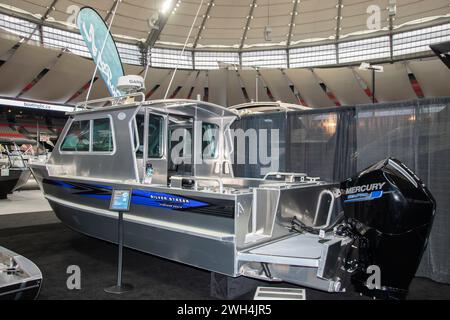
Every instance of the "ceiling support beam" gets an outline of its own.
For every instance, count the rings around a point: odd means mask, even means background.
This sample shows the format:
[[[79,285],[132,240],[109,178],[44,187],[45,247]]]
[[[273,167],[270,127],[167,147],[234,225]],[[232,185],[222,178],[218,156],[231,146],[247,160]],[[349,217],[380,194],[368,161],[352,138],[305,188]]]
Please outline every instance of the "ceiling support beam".
[[[155,28],[151,30],[145,43],[146,48],[152,48],[156,42],[159,38],[171,14],[177,3],[177,1],[176,0],[172,0],[170,4],[170,5],[169,9],[168,7],[166,13],[159,12],[159,16],[158,20],[155,25],[156,28]]]
[[[59,0],[53,0],[51,4],[47,9],[43,16],[41,17],[40,21],[37,26],[30,35],[27,41],[30,40],[37,30],[39,29],[40,35],[40,41],[42,46],[44,42],[43,35],[43,25],[46,20],[50,14],[54,9],[58,1]]]
[[[43,24],[50,14],[54,9],[58,1],[59,0],[53,0],[53,1],[50,6],[42,17],[41,20]]]
[[[210,13],[213,6],[214,6],[214,1],[216,0],[210,0],[208,4],[208,6],[205,13],[203,17],[203,19],[199,28],[199,30],[193,44],[193,49],[197,48],[198,42],[201,38],[201,35],[205,27],[206,23],[209,18]]]
[[[241,51],[244,46],[247,35],[250,25],[253,15],[255,7],[257,6],[256,2],[258,1],[256,0],[252,0],[251,4],[250,5],[249,15],[247,16],[246,25],[245,25],[243,34],[239,48]]]
[[[394,23],[397,11],[396,4],[397,6],[396,0],[389,0],[388,14],[389,18],[389,31],[390,51],[390,57],[391,61],[394,61],[394,44],[393,40],[394,36],[393,35],[394,27]]]
[[[115,0],[109,11],[108,11],[106,16],[105,18],[105,22],[108,22],[111,17],[113,13],[115,8],[116,8],[117,2],[122,1],[120,0]]]
[[[343,15],[343,0],[338,0],[336,7],[337,7],[336,30],[335,40],[338,41],[339,41],[341,35],[341,31]]]
[[[293,7],[292,11],[291,16],[289,27],[289,31],[287,41],[287,46],[288,50],[291,44],[294,26],[295,26],[296,17],[298,13],[299,12],[297,12],[300,0],[293,0]]]
[[[337,10],[336,25],[335,42],[336,62],[338,65],[339,63],[339,42],[341,34],[342,21],[343,17],[343,0],[338,0],[337,5]]]

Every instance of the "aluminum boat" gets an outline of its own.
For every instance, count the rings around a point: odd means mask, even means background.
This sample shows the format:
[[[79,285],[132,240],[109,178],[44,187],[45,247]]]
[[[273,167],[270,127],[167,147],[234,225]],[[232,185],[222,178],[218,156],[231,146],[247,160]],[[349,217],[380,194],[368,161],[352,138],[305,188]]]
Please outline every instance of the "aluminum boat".
[[[39,293],[42,281],[42,274],[38,267],[33,262],[28,259],[0,246],[0,300],[29,300],[36,299]]]
[[[44,162],[31,162],[30,166],[45,196],[59,219],[72,229],[90,236],[112,242],[117,242],[117,213],[108,210],[113,189],[132,189],[131,210],[124,214],[125,246],[151,254],[232,277],[244,276],[269,281],[283,281],[331,292],[343,292],[357,272],[366,273],[362,267],[379,260],[362,260],[354,256],[354,250],[365,236],[359,227],[367,222],[367,229],[371,228],[371,221],[357,213],[374,210],[378,201],[395,201],[387,197],[395,191],[388,191],[389,183],[381,182],[369,193],[352,191],[367,174],[399,164],[391,160],[384,161],[345,184],[346,194],[339,183],[329,183],[302,173],[267,172],[262,179],[239,178],[234,176],[232,163],[234,147],[231,125],[240,118],[236,111],[206,102],[187,100],[146,101],[142,93],[134,93],[123,97],[102,99],[79,104],[69,115],[69,119],[48,161]],[[420,195],[427,192],[424,186],[402,167],[401,172],[413,181]],[[418,250],[412,258],[412,270],[426,244],[419,241]],[[429,204],[423,217],[434,215],[434,201],[422,201]],[[383,292],[392,292],[390,283],[383,283]],[[419,238],[426,239],[430,229],[425,229]],[[397,189],[397,200],[404,196]],[[375,246],[369,247],[372,253],[379,249]],[[392,215],[388,207],[383,214]],[[408,215],[410,208],[402,214]]]
[[[0,140],[0,167],[1,171],[0,178],[0,199],[6,199],[7,195],[19,189],[25,185],[31,176],[31,172],[27,164],[19,150],[15,141],[10,139],[2,138]]]

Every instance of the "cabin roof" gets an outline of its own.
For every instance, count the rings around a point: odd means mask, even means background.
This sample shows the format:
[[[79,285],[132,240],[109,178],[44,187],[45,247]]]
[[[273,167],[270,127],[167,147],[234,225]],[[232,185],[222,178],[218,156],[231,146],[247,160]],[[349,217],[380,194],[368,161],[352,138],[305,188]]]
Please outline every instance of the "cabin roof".
[[[232,106],[228,109],[237,111],[241,114],[246,113],[252,113],[252,110],[257,113],[271,112],[276,111],[299,111],[310,110],[310,108],[301,105],[286,103],[279,101],[274,102],[270,101],[271,102],[256,102],[246,103]]]
[[[153,100],[139,102],[135,102],[130,104],[114,104],[107,106],[96,106],[97,103],[105,104],[106,102],[110,103],[114,101],[114,98],[106,98],[78,104],[73,112],[67,113],[70,115],[82,114],[98,112],[106,112],[111,109],[132,108],[149,107],[158,112],[166,114],[173,114],[193,117],[206,118],[215,118],[228,117],[239,118],[239,113],[235,110],[229,109],[215,104],[197,100],[177,99]],[[80,106],[81,110],[77,110]]]
[[[234,110],[230,109],[214,104],[206,102],[194,100],[174,99],[173,100],[169,99],[170,100],[154,100],[144,104],[145,105],[150,106],[157,111],[169,114],[174,114],[190,116],[194,116],[196,115],[202,117],[239,117],[238,113]]]

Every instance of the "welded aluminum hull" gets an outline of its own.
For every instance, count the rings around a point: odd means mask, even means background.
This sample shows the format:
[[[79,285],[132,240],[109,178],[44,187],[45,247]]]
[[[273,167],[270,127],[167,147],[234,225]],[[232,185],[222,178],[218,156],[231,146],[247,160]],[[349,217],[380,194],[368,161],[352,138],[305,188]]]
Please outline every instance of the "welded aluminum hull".
[[[0,179],[0,199],[6,199],[8,194],[12,193],[14,189],[17,185],[21,178],[23,173],[23,170],[19,169],[9,169],[9,175],[7,176],[1,176]]]
[[[33,262],[28,259],[0,246],[0,300],[32,300],[37,298],[42,284],[42,274],[38,267]],[[9,268],[12,260],[14,263],[14,268]]]
[[[164,189],[142,188],[133,190],[133,201],[130,212],[124,214],[125,246],[134,249],[193,266],[232,276],[236,274],[235,266],[234,227],[234,200],[228,199],[200,198],[182,192],[176,193],[172,191],[169,196],[177,197],[178,201],[185,199],[194,205],[190,208],[172,209],[165,208],[154,203],[151,197],[157,194],[167,194]],[[93,237],[115,243],[117,242],[117,214],[108,210],[112,188],[130,188],[129,185],[103,184],[92,182],[85,182],[70,180],[63,181],[37,175],[46,197],[58,218],[66,225],[76,231]]]

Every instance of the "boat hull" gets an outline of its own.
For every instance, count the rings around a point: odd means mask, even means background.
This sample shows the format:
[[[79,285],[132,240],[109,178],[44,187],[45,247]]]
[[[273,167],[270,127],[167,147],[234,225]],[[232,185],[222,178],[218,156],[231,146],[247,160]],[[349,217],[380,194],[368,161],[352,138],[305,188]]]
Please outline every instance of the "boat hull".
[[[104,180],[86,179],[69,176],[49,176],[46,165],[31,165],[32,171],[57,217],[66,225],[76,231],[92,237],[117,244],[118,213],[109,210],[112,190],[132,189],[130,211],[124,213],[124,246],[184,264],[233,277],[244,276],[269,281],[285,281],[331,292],[341,291],[340,280],[334,276],[340,263],[337,259],[342,248],[348,245],[343,239],[331,239],[325,242],[317,235],[308,241],[298,240],[295,245],[285,247],[281,256],[266,251],[264,247],[274,242],[289,241],[293,235],[285,225],[289,209],[285,205],[280,207],[264,206],[271,195],[280,193],[278,189],[268,189],[267,197],[263,198],[265,189],[258,190],[257,196],[261,205],[254,209],[261,215],[257,217],[252,216],[253,193],[220,193],[153,185],[147,185],[130,182],[120,183]],[[283,189],[280,199],[287,203],[302,202],[307,198],[319,194],[330,186],[321,184],[302,189]],[[268,226],[262,225],[264,233],[268,228],[267,235],[260,233],[258,240],[247,236],[252,234],[253,225],[259,228],[258,221],[262,216],[267,217]],[[262,270],[262,265],[272,270],[274,277]],[[254,248],[260,248],[259,252],[253,252]],[[290,199],[295,194],[297,199]]]
[[[81,181],[77,179],[57,179],[48,176],[45,166],[31,166],[33,173],[57,217],[66,225],[76,231],[108,242],[117,243],[117,229],[118,214],[109,210],[112,189],[134,189],[129,213],[124,213],[124,245],[133,249],[189,265],[231,276],[236,276],[235,238],[234,197],[230,196],[219,199],[207,195],[200,197],[192,193],[187,193],[183,190],[169,190],[165,188],[158,188],[138,186],[134,188],[130,185],[90,181]]]
[[[9,171],[9,175],[7,176],[1,176],[0,179],[0,199],[6,199],[8,194],[10,194],[14,189],[20,179],[22,172],[22,170],[18,170],[10,169]]]
[[[224,241],[217,239],[202,237],[195,235],[178,231],[165,229],[158,226],[152,226],[145,223],[140,223],[130,220],[130,214],[124,214],[124,246],[133,249],[181,263],[227,275],[234,276],[234,243],[230,241]],[[96,212],[78,209],[48,200],[57,217],[67,226],[73,230],[95,238],[114,243],[117,243],[117,216],[111,216],[103,215]]]
[[[21,173],[19,179],[14,188],[13,191],[16,191],[26,185],[31,176],[31,171],[28,169],[23,169]]]
[[[37,298],[39,294],[42,282],[42,274],[38,267],[30,260],[11,251],[0,246],[0,300],[32,300]],[[12,260],[14,265],[10,265]]]

